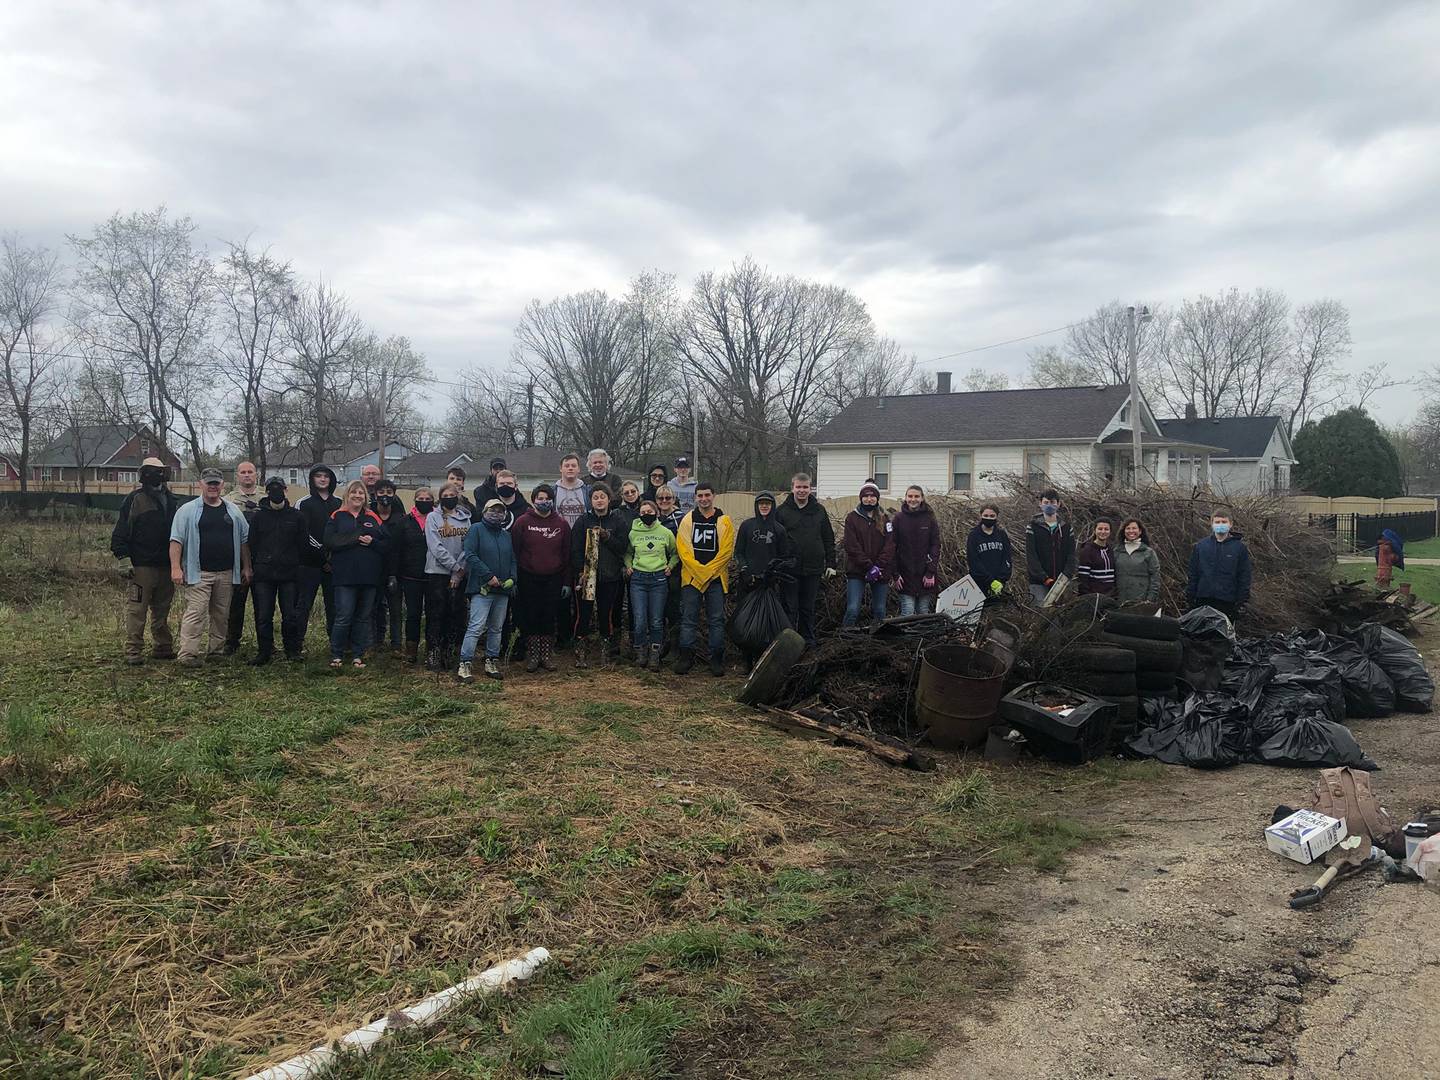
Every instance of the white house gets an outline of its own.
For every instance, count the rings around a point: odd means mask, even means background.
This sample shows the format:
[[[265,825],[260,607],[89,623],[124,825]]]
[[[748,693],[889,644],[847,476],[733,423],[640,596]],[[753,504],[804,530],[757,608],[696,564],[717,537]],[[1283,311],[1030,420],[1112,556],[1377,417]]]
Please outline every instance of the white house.
[[[1273,416],[1218,418],[1197,417],[1191,407],[1184,418],[1160,419],[1159,424],[1167,439],[1183,442],[1216,444],[1227,449],[1210,455],[1208,486],[1215,492],[1227,495],[1250,495],[1271,492],[1287,492],[1290,488],[1290,471],[1296,461],[1283,419]],[[1167,480],[1181,486],[1196,486],[1205,484],[1203,462],[1193,453],[1179,448],[1168,451]]]
[[[1003,475],[1026,475],[1032,487],[1132,482],[1132,435],[1129,424],[1129,390],[1123,386],[1085,386],[858,398],[816,432],[817,488],[824,497],[853,495],[867,478],[873,478],[886,496],[899,499],[909,484],[919,484],[930,494],[995,492]],[[1224,449],[1213,444],[1178,441],[1163,434],[1149,406],[1141,399],[1142,469],[1163,483],[1167,452],[1179,449],[1198,456]]]

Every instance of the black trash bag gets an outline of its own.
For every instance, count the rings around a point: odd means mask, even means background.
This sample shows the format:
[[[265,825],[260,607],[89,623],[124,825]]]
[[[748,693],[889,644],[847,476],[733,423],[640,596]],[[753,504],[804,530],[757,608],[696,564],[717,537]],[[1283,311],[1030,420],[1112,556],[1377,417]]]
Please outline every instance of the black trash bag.
[[[1349,635],[1375,663],[1383,669],[1390,678],[1395,692],[1395,707],[1403,711],[1427,712],[1431,709],[1435,687],[1420,654],[1410,642],[1396,631],[1371,623],[1366,623]]]
[[[1284,652],[1273,654],[1269,660],[1276,673],[1267,689],[1267,694],[1277,687],[1291,687],[1319,695],[1327,701],[1328,719],[1341,723],[1346,717],[1343,683],[1339,665],[1322,654],[1314,652]]]
[[[1249,712],[1252,746],[1257,746],[1290,727],[1301,718],[1310,717],[1333,721],[1326,697],[1298,687],[1272,684],[1266,690],[1257,706]]]
[[[1236,699],[1252,713],[1257,709],[1267,686],[1276,674],[1274,666],[1268,663],[1257,663],[1245,662],[1237,665],[1233,660],[1227,665],[1220,689],[1224,693]]]
[[[1179,717],[1161,726],[1143,728],[1125,743],[1131,753],[1172,764],[1200,768],[1222,768],[1236,765],[1243,759],[1248,743],[1247,713],[1243,706],[1223,694],[1191,695],[1178,709]]]
[[[1350,730],[1343,725],[1313,715],[1303,716],[1256,747],[1249,760],[1258,763],[1279,766],[1306,767],[1331,767],[1346,766],[1371,771],[1380,767],[1363,753]]]
[[[1183,713],[1183,702],[1178,702],[1166,697],[1145,695],[1139,699],[1140,709],[1138,716],[1138,723],[1141,728],[1162,727],[1179,721]]]
[[[776,588],[763,587],[751,590],[738,604],[732,616],[728,630],[731,639],[740,649],[758,654],[768,647],[784,629],[791,628],[791,623]]]
[[[1225,614],[1210,606],[1200,606],[1191,609],[1179,617],[1182,637],[1187,639],[1223,641],[1233,644],[1236,639],[1233,624]]]
[[[1325,656],[1340,667],[1347,716],[1358,718],[1376,718],[1389,716],[1395,709],[1395,688],[1390,678],[1382,668],[1367,656],[1358,643],[1351,641],[1331,645]]]
[[[1179,676],[1198,692],[1212,692],[1220,690],[1224,679],[1226,663],[1232,648],[1231,642],[1223,638],[1215,639],[1205,639],[1182,636],[1182,660]]]

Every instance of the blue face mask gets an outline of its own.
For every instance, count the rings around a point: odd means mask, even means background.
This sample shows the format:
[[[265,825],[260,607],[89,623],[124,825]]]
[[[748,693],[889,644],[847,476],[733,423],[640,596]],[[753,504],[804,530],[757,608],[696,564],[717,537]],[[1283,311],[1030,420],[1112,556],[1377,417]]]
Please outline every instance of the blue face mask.
[[[1215,535],[1219,536],[1223,536],[1227,535],[1231,527],[1229,523],[1221,522],[1212,523],[1212,529]]]
[[[1058,511],[1058,507],[1054,504],[1046,503],[1041,505],[1042,514],[1047,517],[1052,517],[1056,515]]]

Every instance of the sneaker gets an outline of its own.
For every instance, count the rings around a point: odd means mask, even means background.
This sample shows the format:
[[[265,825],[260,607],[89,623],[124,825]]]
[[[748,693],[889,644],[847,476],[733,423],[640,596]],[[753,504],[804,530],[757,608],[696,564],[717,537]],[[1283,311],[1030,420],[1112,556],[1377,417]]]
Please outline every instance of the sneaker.
[[[542,649],[542,645],[540,639],[532,639],[528,645],[525,669],[526,673],[534,673],[539,669]]]
[[[303,661],[303,654],[299,652],[286,652],[284,657],[287,662],[296,663]]]
[[[648,659],[648,671],[657,672],[661,670],[661,660],[662,646],[657,644],[650,647]]]
[[[496,658],[487,657],[484,663],[484,672],[486,676],[498,680],[503,678]]]
[[[126,656],[124,661],[127,666],[139,666],[143,665],[144,661],[143,657],[139,656]]]
[[[271,661],[272,657],[268,654],[260,654],[248,662],[248,666],[258,667],[268,665]]]
[[[179,664],[184,667],[191,668],[199,668],[203,666],[203,662],[201,658],[197,656],[191,657],[180,657]]]
[[[339,657],[333,657],[329,662],[329,667],[333,669],[338,669],[343,668],[343,658]]]
[[[463,683],[469,683],[473,681],[472,666],[471,662],[463,661],[459,663],[457,671],[457,680]]]

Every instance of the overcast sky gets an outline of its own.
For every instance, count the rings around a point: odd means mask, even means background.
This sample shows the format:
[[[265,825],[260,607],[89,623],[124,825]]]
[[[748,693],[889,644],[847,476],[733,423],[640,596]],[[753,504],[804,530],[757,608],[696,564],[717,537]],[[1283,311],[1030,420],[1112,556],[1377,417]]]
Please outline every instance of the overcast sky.
[[[846,284],[867,302],[879,327],[924,359],[1065,324],[1113,298],[1171,301],[1232,286],[1282,288],[1297,302],[1332,295],[1351,308],[1356,366],[1384,365],[1409,376],[1433,364],[1440,274],[1440,4],[1303,0],[1293,3],[954,3],[592,4],[82,3],[10,0],[0,7],[0,228],[53,244],[111,214],[161,204],[194,217],[210,242],[251,235],[306,272],[331,278],[380,332],[409,334],[442,377],[473,363],[504,364],[523,303],[597,285],[618,292],[633,273],[657,266],[687,280],[750,254],[770,268]],[[928,366],[1003,368],[1018,382],[1027,349],[1059,335]],[[1408,416],[1414,396],[1393,391],[1376,404],[1382,419]]]

